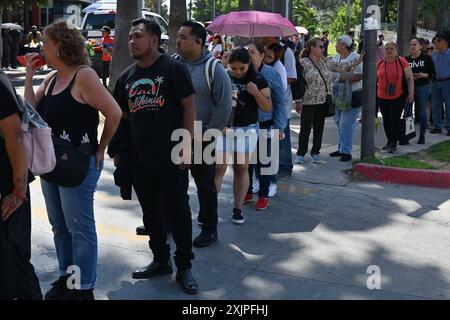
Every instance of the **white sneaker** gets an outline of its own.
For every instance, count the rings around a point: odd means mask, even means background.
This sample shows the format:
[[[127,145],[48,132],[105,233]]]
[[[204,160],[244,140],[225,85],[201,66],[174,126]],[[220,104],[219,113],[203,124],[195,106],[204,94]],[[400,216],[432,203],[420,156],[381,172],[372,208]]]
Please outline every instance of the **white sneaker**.
[[[296,156],[295,160],[294,161],[295,164],[304,164],[304,157],[302,156]]]
[[[252,188],[252,192],[253,194],[257,194],[258,193],[260,188],[259,184],[259,180],[258,179],[254,179],[253,181]]]
[[[277,184],[275,183],[271,183],[269,187],[269,192],[268,194],[269,198],[273,198],[276,195],[277,191]]]

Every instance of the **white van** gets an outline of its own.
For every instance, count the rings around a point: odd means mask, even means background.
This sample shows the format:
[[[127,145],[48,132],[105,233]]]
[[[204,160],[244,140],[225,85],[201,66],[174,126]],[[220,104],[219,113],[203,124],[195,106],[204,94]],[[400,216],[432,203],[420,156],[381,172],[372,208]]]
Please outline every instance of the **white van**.
[[[101,29],[103,26],[107,26],[111,28],[111,36],[114,36],[116,10],[99,10],[86,13],[82,21],[80,30],[84,37],[89,40],[96,39],[97,45],[101,45],[101,40],[102,34]],[[142,17],[157,22],[161,29],[161,47],[167,51],[169,38],[168,35],[168,24],[161,16],[145,9],[142,12]],[[100,74],[102,69],[101,56],[103,55],[99,52],[93,57],[91,57],[92,63],[92,67]]]

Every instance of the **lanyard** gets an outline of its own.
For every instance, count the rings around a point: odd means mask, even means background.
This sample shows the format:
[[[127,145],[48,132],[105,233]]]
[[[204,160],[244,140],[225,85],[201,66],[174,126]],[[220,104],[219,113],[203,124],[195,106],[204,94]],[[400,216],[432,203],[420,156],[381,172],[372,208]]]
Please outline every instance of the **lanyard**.
[[[387,70],[387,63],[385,59],[385,70],[386,84],[389,85],[389,82]],[[395,85],[397,83],[398,77],[399,76],[398,72],[397,61],[398,61],[396,57],[395,63],[396,75]]]

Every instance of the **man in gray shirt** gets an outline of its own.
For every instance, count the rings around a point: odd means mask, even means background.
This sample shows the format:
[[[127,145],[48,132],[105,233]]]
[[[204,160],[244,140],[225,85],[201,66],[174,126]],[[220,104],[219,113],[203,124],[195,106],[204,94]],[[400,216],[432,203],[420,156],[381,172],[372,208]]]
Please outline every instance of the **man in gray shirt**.
[[[222,131],[226,125],[231,113],[232,103],[231,81],[229,77],[221,63],[216,63],[214,68],[205,68],[214,62],[212,55],[205,49],[206,31],[204,27],[196,22],[188,20],[184,22],[178,32],[176,46],[179,61],[185,64],[191,75],[192,81],[196,94],[196,120],[201,121],[203,130],[214,129]],[[207,247],[218,240],[217,231],[218,215],[217,208],[218,204],[217,197],[217,191],[214,183],[215,165],[203,164],[193,164],[190,171],[196,183],[200,207],[198,221],[202,228],[202,232],[194,239],[193,246],[198,247]],[[204,147],[209,143],[204,143]]]

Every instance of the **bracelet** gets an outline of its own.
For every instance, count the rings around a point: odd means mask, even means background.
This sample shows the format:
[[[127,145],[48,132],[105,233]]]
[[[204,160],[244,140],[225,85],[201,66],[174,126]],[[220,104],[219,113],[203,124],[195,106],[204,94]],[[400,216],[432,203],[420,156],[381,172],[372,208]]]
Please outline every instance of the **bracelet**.
[[[18,191],[15,188],[12,193],[13,195],[14,196],[19,199],[23,201],[24,202],[28,201],[27,200],[26,196],[22,193]]]

